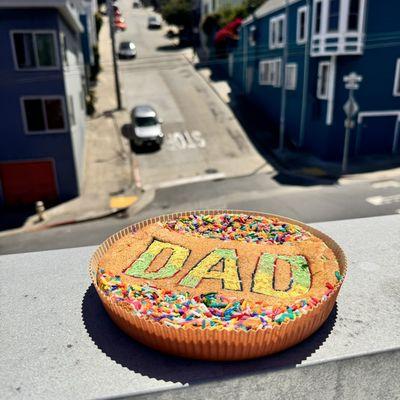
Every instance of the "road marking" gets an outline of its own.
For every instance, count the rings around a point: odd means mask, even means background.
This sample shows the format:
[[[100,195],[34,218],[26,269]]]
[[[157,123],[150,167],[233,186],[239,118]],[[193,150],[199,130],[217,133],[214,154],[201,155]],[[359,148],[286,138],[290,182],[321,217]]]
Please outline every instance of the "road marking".
[[[391,188],[396,188],[400,187],[400,182],[392,180],[388,180],[386,181],[382,181],[374,182],[371,184],[372,188],[376,189]]]
[[[224,179],[226,177],[225,173],[214,173],[212,174],[200,175],[191,177],[183,178],[178,179],[164,182],[157,183],[152,185],[145,185],[144,188],[145,190],[167,188],[172,187],[179,186],[191,183],[195,183],[208,181],[220,179]]]
[[[400,194],[395,194],[397,195],[385,196],[374,196],[366,198],[366,201],[371,204],[377,206],[388,204],[390,204],[400,202]]]
[[[189,149],[203,148],[206,147],[206,141],[200,131],[195,130],[191,132],[184,130],[186,131],[180,132],[173,132],[166,135],[165,140],[165,146],[167,150],[172,151],[178,151]]]

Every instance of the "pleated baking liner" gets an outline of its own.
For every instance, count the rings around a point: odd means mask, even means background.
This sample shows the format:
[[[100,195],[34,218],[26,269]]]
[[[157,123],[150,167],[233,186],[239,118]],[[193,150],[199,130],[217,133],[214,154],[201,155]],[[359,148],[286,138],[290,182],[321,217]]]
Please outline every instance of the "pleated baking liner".
[[[333,308],[343,280],[335,285],[334,290],[325,301],[321,300],[316,306],[292,320],[287,320],[279,325],[274,325],[269,329],[262,329],[245,331],[239,330],[214,330],[191,327],[186,329],[169,327],[158,322],[134,315],[127,304],[117,302],[106,295],[98,288],[96,276],[99,262],[113,243],[125,236],[150,224],[176,219],[192,214],[200,214],[213,215],[222,213],[255,215],[266,217],[275,217],[282,221],[298,225],[302,227],[324,241],[334,253],[337,259],[341,275],[346,276],[347,262],[344,252],[335,241],[323,233],[301,222],[277,215],[241,210],[195,210],[164,215],[142,221],[127,227],[111,236],[100,245],[91,258],[89,266],[90,276],[98,294],[107,312],[113,321],[127,334],[143,344],[165,353],[189,358],[209,360],[239,360],[255,358],[272,354],[288,348],[304,340],[316,331],[327,319]]]

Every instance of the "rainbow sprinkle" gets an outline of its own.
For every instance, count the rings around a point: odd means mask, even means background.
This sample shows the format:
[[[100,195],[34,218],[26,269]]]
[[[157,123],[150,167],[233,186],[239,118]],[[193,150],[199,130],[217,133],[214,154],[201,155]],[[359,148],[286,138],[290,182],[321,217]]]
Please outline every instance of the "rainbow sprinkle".
[[[276,218],[268,218],[261,216],[254,216],[243,214],[232,214],[200,215],[192,214],[188,216],[166,222],[164,226],[179,233],[190,234],[201,237],[213,238],[223,240],[231,240],[244,241],[254,243],[284,244],[290,242],[307,240],[311,235],[299,226],[292,224],[283,222]]]
[[[104,294],[118,302],[122,302],[129,305],[134,315],[155,321],[169,327],[187,329],[191,327],[214,330],[241,330],[245,331],[271,328],[275,325],[284,323],[285,321],[295,319],[314,307],[321,301],[326,301],[334,290],[334,285],[328,282],[326,284],[326,290],[321,299],[313,298],[296,300],[293,304],[283,307],[272,307],[260,302],[249,302],[244,299],[230,298],[214,292],[191,297],[189,292],[179,292],[158,288],[148,283],[144,284],[125,285],[120,276],[107,272],[103,269],[99,269],[97,275],[97,284]]]

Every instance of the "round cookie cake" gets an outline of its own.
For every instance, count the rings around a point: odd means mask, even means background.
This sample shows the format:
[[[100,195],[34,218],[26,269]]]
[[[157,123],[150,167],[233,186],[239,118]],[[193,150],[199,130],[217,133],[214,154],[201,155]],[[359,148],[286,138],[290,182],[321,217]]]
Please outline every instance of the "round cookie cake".
[[[322,233],[299,222],[284,217],[244,211],[214,210],[165,215],[133,225],[112,236],[101,245],[90,261],[90,273],[97,291],[109,315],[120,328],[137,340],[158,350],[180,356],[213,360],[234,360],[258,357],[283,350],[305,339],[321,326],[333,308],[346,268],[346,259],[340,247],[331,239]]]

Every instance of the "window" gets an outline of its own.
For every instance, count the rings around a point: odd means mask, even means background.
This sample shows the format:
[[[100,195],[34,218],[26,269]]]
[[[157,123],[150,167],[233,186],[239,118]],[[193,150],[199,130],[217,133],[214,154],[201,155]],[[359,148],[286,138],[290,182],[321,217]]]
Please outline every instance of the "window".
[[[261,61],[260,60],[259,67],[259,85],[270,85],[278,88],[281,84],[281,58],[274,59]]]
[[[322,4],[321,0],[315,2],[315,13],[314,28],[314,32],[315,34],[319,34],[321,31],[321,27],[322,9]]]
[[[348,30],[351,31],[356,31],[358,30],[359,22],[359,15],[360,1],[358,0],[350,0],[349,5],[348,26]]]
[[[302,44],[306,42],[307,41],[308,29],[308,10],[306,6],[298,8],[297,13],[297,24],[296,37],[296,41],[298,44]]]
[[[297,84],[297,63],[290,63],[286,65],[285,72],[285,88],[288,90],[296,90]]]
[[[338,29],[339,24],[340,8],[340,0],[329,0],[329,8],[328,27],[328,31],[331,32],[336,32]]]
[[[397,97],[398,96],[400,96],[400,58],[398,58],[396,64],[395,77],[394,82],[393,95]]]
[[[19,69],[46,69],[58,67],[56,53],[57,55],[55,36],[53,32],[13,32],[12,37],[16,67]]]
[[[251,46],[255,46],[256,44],[257,34],[257,30],[256,26],[252,25],[249,29],[249,45]]]
[[[321,62],[319,63],[318,72],[317,94],[318,99],[328,100],[329,88],[330,65],[330,63],[328,62]]]
[[[62,50],[63,60],[65,66],[68,66],[68,61],[67,46],[67,42],[65,34],[62,31],[60,34],[60,41]]]
[[[48,132],[65,131],[64,105],[61,97],[49,97],[39,98],[30,97],[28,98],[22,98],[23,110],[23,114],[25,125],[25,129],[27,133],[44,133]]]
[[[281,48],[284,46],[286,33],[285,30],[286,30],[285,15],[283,14],[278,16],[271,19],[269,25],[269,46],[271,49],[276,48]]]
[[[71,126],[75,125],[76,121],[75,118],[74,105],[73,101],[73,97],[74,96],[70,95],[68,97],[68,108],[70,120]]]

